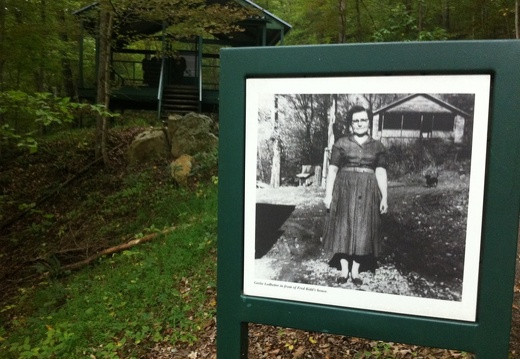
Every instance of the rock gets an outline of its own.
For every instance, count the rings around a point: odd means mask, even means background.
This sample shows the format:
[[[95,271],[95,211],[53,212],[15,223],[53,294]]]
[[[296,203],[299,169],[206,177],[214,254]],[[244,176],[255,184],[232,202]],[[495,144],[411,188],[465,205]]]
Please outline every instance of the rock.
[[[218,139],[211,131],[213,124],[213,120],[209,117],[205,115],[194,113],[189,113],[184,116],[174,115],[169,117],[168,122],[168,133],[171,145],[171,152],[174,158],[177,158],[184,154],[192,155],[205,152],[212,152],[218,145]]]
[[[127,152],[127,157],[130,164],[133,164],[145,162],[159,158],[164,158],[168,156],[168,147],[165,134],[162,129],[150,129],[136,136],[133,142],[131,143]]]
[[[176,182],[181,186],[185,187],[187,184],[188,178],[191,173],[191,171],[193,164],[193,158],[189,155],[184,154],[171,163],[171,175]]]

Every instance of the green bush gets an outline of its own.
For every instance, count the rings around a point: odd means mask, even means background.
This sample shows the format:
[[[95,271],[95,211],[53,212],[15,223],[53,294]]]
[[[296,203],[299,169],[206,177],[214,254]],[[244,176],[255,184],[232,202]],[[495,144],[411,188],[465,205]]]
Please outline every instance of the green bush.
[[[100,115],[112,118],[116,116],[108,111],[104,106],[73,102],[68,98],[57,97],[50,93],[35,93],[31,94],[20,91],[6,91],[0,93],[0,148],[12,143],[16,144],[17,146],[26,148],[33,152],[37,151],[37,142],[34,135],[52,126],[60,126],[72,123],[77,117],[86,116],[96,116]]]

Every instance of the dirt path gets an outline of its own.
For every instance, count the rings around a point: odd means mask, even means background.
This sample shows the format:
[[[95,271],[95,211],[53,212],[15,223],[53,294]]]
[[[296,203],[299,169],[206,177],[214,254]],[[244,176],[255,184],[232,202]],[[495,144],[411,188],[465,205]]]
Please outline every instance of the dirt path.
[[[398,269],[392,258],[387,258],[380,263],[375,272],[365,271],[360,274],[364,284],[360,287],[355,287],[351,281],[344,284],[336,283],[340,272],[328,265],[329,257],[321,248],[321,237],[323,225],[327,214],[323,203],[324,189],[312,187],[284,187],[277,189],[257,189],[257,202],[288,206],[294,206],[294,210],[280,228],[278,237],[267,253],[256,260],[255,271],[260,278],[266,279],[332,287],[340,286],[345,288],[409,296],[415,296],[449,300],[461,300],[461,283],[449,283],[426,278],[413,271],[406,272]],[[401,211],[407,211],[407,204],[418,198],[429,196],[433,198],[448,190],[460,188],[463,184],[453,181],[447,183],[441,188],[427,188],[421,185],[409,186],[399,183],[391,183],[389,187],[389,196],[395,206],[399,206]]]

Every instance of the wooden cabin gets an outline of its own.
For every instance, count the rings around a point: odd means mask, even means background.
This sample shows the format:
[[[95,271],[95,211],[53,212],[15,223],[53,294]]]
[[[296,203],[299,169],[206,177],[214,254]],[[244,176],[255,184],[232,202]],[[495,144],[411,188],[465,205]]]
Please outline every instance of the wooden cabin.
[[[373,115],[372,132],[373,137],[381,140],[385,144],[409,142],[410,140],[430,138],[438,138],[447,140],[451,140],[455,143],[461,143],[465,135],[464,131],[466,122],[471,120],[471,115],[429,94],[414,94],[403,98],[375,111]]]
[[[160,21],[135,21],[118,27],[118,33],[113,36],[130,34],[151,35],[155,38],[155,48],[136,48],[135,44],[117,41],[113,50],[111,67],[112,71],[111,79],[113,84],[110,101],[112,109],[124,109],[128,108],[156,110],[160,118],[172,113],[184,114],[190,112],[217,112],[219,100],[219,52],[222,47],[273,46],[283,42],[285,36],[291,29],[290,25],[249,0],[205,0],[209,4],[234,2],[254,11],[255,15],[238,23],[243,31],[224,34],[215,34],[210,39],[201,37],[178,39],[168,38],[164,30],[168,25]],[[75,15],[81,20],[84,31],[80,42],[79,97],[90,101],[95,100],[95,69],[86,69],[84,60],[86,55],[85,41],[95,42],[95,55],[97,59],[98,50],[96,38],[97,18],[99,4],[95,3],[76,11]],[[85,76],[89,70],[91,76]]]

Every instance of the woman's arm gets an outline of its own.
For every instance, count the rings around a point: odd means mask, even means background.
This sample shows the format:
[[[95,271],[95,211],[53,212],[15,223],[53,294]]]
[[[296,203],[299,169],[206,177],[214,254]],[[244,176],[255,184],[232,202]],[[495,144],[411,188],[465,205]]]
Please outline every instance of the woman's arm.
[[[387,194],[387,173],[385,168],[381,167],[377,167],[375,171],[375,174],[378,186],[382,196],[380,206],[380,213],[382,214],[386,213],[388,209]]]
[[[326,191],[324,201],[324,203],[327,209],[329,210],[332,199],[332,194],[336,177],[338,171],[338,167],[334,165],[329,165],[328,175],[327,178]]]

